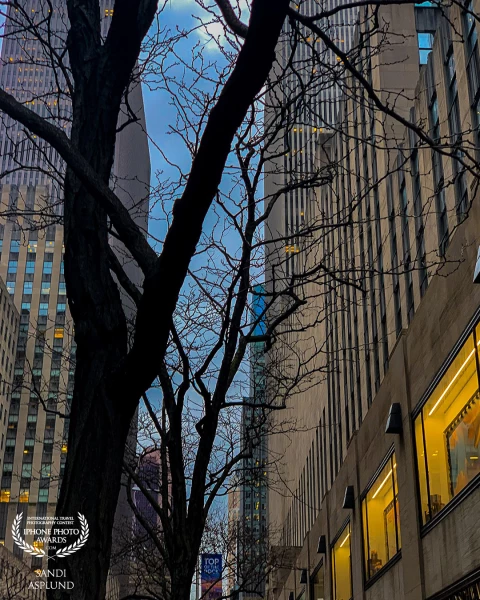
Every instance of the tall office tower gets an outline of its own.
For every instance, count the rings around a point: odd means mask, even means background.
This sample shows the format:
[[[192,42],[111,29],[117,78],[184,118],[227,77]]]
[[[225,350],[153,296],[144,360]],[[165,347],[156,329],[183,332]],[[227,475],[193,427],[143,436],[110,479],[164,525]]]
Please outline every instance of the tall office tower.
[[[120,547],[120,553],[125,555],[125,548],[130,549],[129,555],[131,559],[128,563],[128,593],[134,596],[151,596],[155,594],[159,597],[163,597],[169,580],[164,561],[153,538],[162,539],[162,527],[161,520],[151,501],[162,507],[162,483],[166,484],[170,497],[171,487],[168,481],[168,472],[166,479],[162,478],[161,453],[159,448],[155,446],[149,446],[141,450],[137,458],[137,475],[142,486],[134,485],[131,493],[134,506],[133,535],[127,531],[122,532],[126,544],[124,548]]]
[[[153,500],[160,505],[161,501],[160,488],[161,490],[161,463],[160,450],[154,447],[150,447],[145,450],[139,460],[139,467],[137,473],[142,484],[146,489]],[[137,511],[145,521],[148,527],[159,533],[161,524],[159,516],[143,491],[138,486],[134,486],[133,493],[133,500]],[[134,535],[139,538],[144,538],[146,533],[146,529],[138,519],[134,523]],[[150,539],[148,545],[153,545],[153,541]]]
[[[248,404],[243,408],[242,419],[242,436],[245,444],[253,449],[250,457],[243,460],[239,486],[240,490],[239,524],[238,532],[237,575],[241,598],[264,596],[264,586],[267,549],[266,539],[267,511],[267,474],[266,470],[267,448],[267,431],[266,414],[264,409],[265,383],[264,342],[256,342],[250,345],[250,396],[244,400]],[[266,331],[263,316],[265,308],[263,286],[256,286],[253,293],[252,306],[253,320],[256,324],[253,335],[260,335]]]
[[[67,10],[65,1],[26,0],[19,9],[12,4],[8,7],[0,63],[0,86],[42,117],[47,118],[60,125],[69,133],[72,113],[71,102],[67,90],[67,81],[62,67],[68,67],[68,60],[64,54],[67,32]],[[27,134],[22,126],[2,113],[0,123],[0,178],[2,182],[20,185],[53,185],[56,180],[56,175],[63,172],[63,162],[57,153],[42,140]],[[113,12],[114,0],[101,0],[102,34],[106,35]],[[63,62],[54,62],[53,56],[63,57]],[[48,41],[48,45],[40,42],[38,36]]]
[[[231,478],[227,501],[228,513],[227,548],[226,557],[226,563],[225,567],[227,584],[227,594],[232,595],[237,588],[238,543],[239,539],[240,511],[240,487],[237,481],[236,474]]]
[[[20,126],[3,116],[0,132],[0,158],[3,177],[0,189],[0,211],[13,210],[20,216],[0,219],[0,238],[2,246],[0,261],[0,276],[5,280],[8,292],[20,314],[18,345],[13,374],[13,384],[0,489],[0,541],[18,557],[38,568],[42,563],[41,559],[25,553],[13,543],[10,533],[14,516],[22,514],[22,528],[28,516],[41,517],[54,514],[68,448],[68,412],[72,396],[75,355],[72,320],[69,313],[63,267],[64,257],[61,196],[57,194],[56,178],[62,175],[64,168],[52,151],[33,138],[29,139]],[[0,84],[40,114],[69,129],[70,101],[66,95],[62,75],[48,66],[41,43],[22,32],[15,38],[18,11],[10,6],[6,28],[13,35],[4,40],[1,59]],[[141,86],[137,84],[129,91],[129,105],[139,120],[124,127],[117,136],[111,184],[139,226],[146,232],[148,228],[148,193],[150,177],[150,164]],[[30,0],[24,3],[25,14],[41,20],[51,14],[50,31],[53,46],[63,47],[67,30],[64,2],[53,1],[51,13],[45,14],[46,1]],[[112,238],[111,244],[133,282],[140,284],[140,273],[120,242]],[[106,33],[112,12],[113,0],[102,2],[102,30]],[[118,504],[117,522],[130,517],[124,497]],[[25,541],[41,549],[42,541],[27,536]],[[125,301],[127,316],[134,309]],[[118,126],[125,122],[126,116],[121,114]]]
[[[344,68],[324,43],[307,29],[296,25],[294,30],[287,21],[277,48],[277,60],[271,75],[265,110],[265,119],[268,143],[267,152],[271,157],[265,168],[265,203],[270,202],[280,188],[291,187],[276,202],[266,224],[266,235],[274,240],[282,238],[281,248],[275,247],[280,256],[271,260],[284,262],[287,277],[292,271],[296,255],[300,250],[299,232],[303,228],[309,209],[309,201],[312,191],[308,185],[299,185],[302,180],[306,181],[312,177],[315,171],[315,153],[318,140],[321,134],[334,128],[342,92],[342,82],[345,76]],[[315,22],[343,51],[348,52],[352,45],[354,28],[357,16],[357,9],[347,7],[327,18]],[[304,15],[309,17],[334,9],[342,4],[339,0],[299,0],[296,8]]]
[[[432,2],[417,5],[382,5],[376,14],[379,26],[362,50],[364,75],[383,101],[432,134],[434,146],[422,143],[416,132],[373,106],[363,86],[346,82],[356,92],[345,96],[339,115],[341,130],[323,141],[318,156],[319,169],[329,168],[333,159],[339,167],[334,178],[316,190],[316,215],[324,226],[312,236],[318,252],[308,265],[323,264],[330,273],[352,273],[360,288],[333,277],[312,284],[308,294],[311,302],[299,318],[311,335],[294,332],[300,357],[315,355],[320,372],[312,385],[287,399],[287,414],[295,415],[297,430],[269,438],[270,458],[280,457],[284,488],[269,488],[269,520],[282,529],[273,543],[293,552],[270,579],[269,600],[301,599],[427,598],[431,600],[477,597],[480,584],[480,546],[471,543],[478,524],[476,509],[480,498],[480,424],[479,383],[480,287],[472,282],[477,258],[480,211],[478,165],[469,162],[467,172],[459,168],[458,154],[437,152],[454,137],[472,149],[472,158],[479,147],[478,111],[480,102],[478,2],[452,6],[447,12]],[[320,343],[326,350],[318,357],[317,347]]]
[[[16,352],[19,323],[19,314],[10,295],[7,290],[4,281],[0,278],[0,393],[0,469],[3,469],[3,454],[8,436],[8,430],[14,425],[7,419],[9,410],[11,394],[11,384]]]

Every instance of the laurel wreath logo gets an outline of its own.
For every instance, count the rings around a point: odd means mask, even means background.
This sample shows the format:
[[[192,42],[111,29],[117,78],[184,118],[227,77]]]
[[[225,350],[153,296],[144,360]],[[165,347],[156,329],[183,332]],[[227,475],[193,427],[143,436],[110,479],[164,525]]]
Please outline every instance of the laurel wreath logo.
[[[79,537],[77,541],[66,547],[57,550],[54,556],[48,557],[49,559],[66,557],[76,552],[84,546],[88,539],[89,535],[89,527],[86,518],[80,513],[78,513],[81,529]],[[46,555],[45,551],[41,548],[37,548],[25,542],[20,533],[20,526],[23,514],[24,513],[19,513],[15,518],[12,527],[12,537],[17,546],[26,552],[34,556],[43,557]]]
[[[42,548],[37,548],[25,542],[22,538],[20,532],[20,524],[22,519],[23,513],[19,513],[15,518],[12,527],[12,537],[16,545],[26,552],[35,556],[40,557],[45,557],[45,552]]]

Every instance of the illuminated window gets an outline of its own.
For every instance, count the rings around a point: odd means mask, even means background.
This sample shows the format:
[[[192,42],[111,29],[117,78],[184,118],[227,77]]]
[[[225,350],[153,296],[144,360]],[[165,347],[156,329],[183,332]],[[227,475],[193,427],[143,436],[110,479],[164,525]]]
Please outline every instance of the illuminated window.
[[[38,242],[35,240],[36,241],[31,240],[33,241],[29,241],[28,245],[28,249],[27,247],[29,253],[36,253],[37,251]]]
[[[10,496],[11,494],[10,490],[0,490],[0,502],[4,503],[8,503],[10,500]]]
[[[378,572],[397,554],[401,547],[400,534],[400,524],[398,500],[398,488],[396,474],[396,459],[394,453],[371,486],[362,502],[363,531],[364,541],[365,571],[367,580]]]
[[[54,331],[54,338],[59,339],[63,338],[64,336],[64,328],[62,327],[56,327]]]
[[[42,281],[41,284],[41,294],[47,295],[50,294],[51,284],[49,281]]]
[[[15,281],[7,281],[6,284],[7,290],[9,294],[13,295],[15,291]]]
[[[477,370],[478,336],[480,332],[480,325],[465,342],[425,403],[415,421],[415,433],[421,504],[422,522],[426,523],[440,511],[480,473],[480,419],[479,374]]]
[[[59,284],[58,295],[66,295],[66,286],[65,282],[60,282]]]
[[[67,453],[68,448],[66,443],[63,443],[61,448],[61,452],[63,453]]]
[[[332,568],[333,590],[333,600],[349,600],[352,596],[351,567],[351,527],[349,522],[339,536],[332,549]]]
[[[19,502],[22,503],[28,503],[29,499],[29,491],[27,490],[21,490],[19,497]]]
[[[44,545],[44,542],[40,540],[34,540],[33,543],[33,547],[39,549],[43,549]]]

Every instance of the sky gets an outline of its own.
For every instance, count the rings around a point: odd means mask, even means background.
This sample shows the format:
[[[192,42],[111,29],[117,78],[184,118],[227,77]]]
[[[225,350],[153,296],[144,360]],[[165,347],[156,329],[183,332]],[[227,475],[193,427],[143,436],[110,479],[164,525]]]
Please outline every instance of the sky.
[[[176,121],[176,110],[171,104],[169,93],[159,89],[152,89],[144,84],[143,89],[147,128],[150,139],[150,153],[152,178],[151,183],[154,188],[159,181],[171,176],[175,177],[176,169],[172,168],[165,160],[157,146],[168,155],[168,159],[188,171],[191,161],[190,157],[186,150],[184,142],[174,135],[168,133],[170,125]],[[221,67],[226,65],[226,61],[218,50],[217,44],[212,41],[212,36],[218,39],[224,40],[223,29],[220,23],[208,23],[210,18],[207,12],[201,9],[194,0],[167,0],[167,4],[160,17],[160,26],[171,31],[188,30],[199,24],[199,19],[208,24],[204,27],[200,27],[189,35],[187,39],[175,47],[181,58],[188,62],[191,57],[191,50],[193,46],[199,44],[199,49],[205,62],[214,62]],[[154,207],[150,227],[151,234],[160,236],[165,232],[163,226],[154,220],[160,216],[159,210]],[[234,4],[238,1],[243,20],[247,20],[247,0],[233,0]],[[179,75],[182,70],[178,69]]]

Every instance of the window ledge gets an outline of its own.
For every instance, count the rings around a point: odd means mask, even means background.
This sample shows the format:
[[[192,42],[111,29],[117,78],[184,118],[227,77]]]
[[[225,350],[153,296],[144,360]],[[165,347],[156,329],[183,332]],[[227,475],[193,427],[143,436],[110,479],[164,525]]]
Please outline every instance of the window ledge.
[[[480,486],[480,474],[478,474],[468,485],[443,508],[440,512],[421,528],[421,537],[423,537],[429,533],[435,526],[443,520],[461,503]]]

